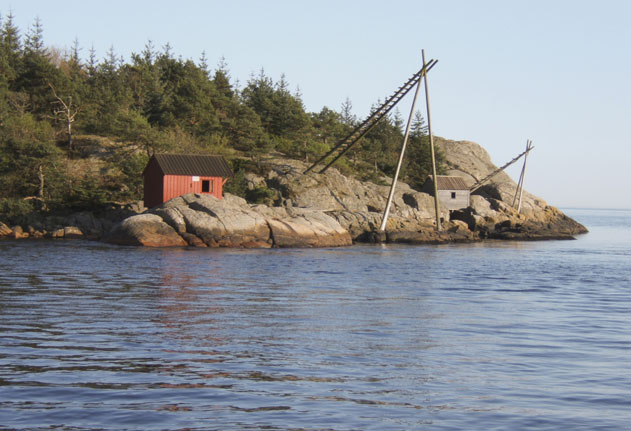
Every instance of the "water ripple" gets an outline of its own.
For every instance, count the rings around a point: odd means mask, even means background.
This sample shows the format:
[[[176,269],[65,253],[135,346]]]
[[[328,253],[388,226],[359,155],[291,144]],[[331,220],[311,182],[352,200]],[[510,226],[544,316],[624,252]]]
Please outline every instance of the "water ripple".
[[[421,247],[360,246],[343,249],[299,250],[156,250],[106,246],[82,242],[0,241],[0,405],[1,429],[48,430],[166,429],[375,430],[427,429],[450,430],[560,430],[624,430],[631,423],[630,364],[631,339],[630,244],[597,229],[591,238],[547,243],[496,243]]]

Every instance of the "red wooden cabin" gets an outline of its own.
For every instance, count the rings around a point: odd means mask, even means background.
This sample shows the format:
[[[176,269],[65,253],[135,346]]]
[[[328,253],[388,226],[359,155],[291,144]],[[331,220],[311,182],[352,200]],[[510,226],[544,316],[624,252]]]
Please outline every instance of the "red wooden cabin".
[[[190,193],[209,194],[221,199],[223,194],[223,186],[229,177],[234,176],[225,159],[221,156],[191,155],[161,154],[155,154],[150,159],[143,172],[144,182],[144,205],[149,208],[156,206],[175,197]]]

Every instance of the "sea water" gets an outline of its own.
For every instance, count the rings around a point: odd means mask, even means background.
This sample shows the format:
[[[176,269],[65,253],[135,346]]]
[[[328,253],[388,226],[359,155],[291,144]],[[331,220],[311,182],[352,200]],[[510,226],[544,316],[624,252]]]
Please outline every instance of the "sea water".
[[[631,423],[631,210],[569,210],[565,211],[591,230],[574,241],[500,242],[430,246],[376,245],[329,249],[220,250],[195,248],[157,249],[112,246],[86,241],[0,241],[0,429],[37,430],[251,430],[628,430]]]

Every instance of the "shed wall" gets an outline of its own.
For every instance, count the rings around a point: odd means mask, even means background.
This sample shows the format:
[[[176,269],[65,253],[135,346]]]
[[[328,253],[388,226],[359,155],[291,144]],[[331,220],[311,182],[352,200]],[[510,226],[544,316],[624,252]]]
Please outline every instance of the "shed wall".
[[[189,176],[179,175],[164,175],[162,202],[165,202],[173,198],[189,193],[206,194],[210,194],[220,199],[222,199],[223,178],[219,177]],[[202,193],[202,185],[204,180],[209,181],[210,187],[210,191],[207,193]]]
[[[455,210],[459,209],[466,208],[470,205],[470,194],[468,190],[438,190],[438,197],[441,205],[449,210]],[[452,193],[455,193],[455,197],[456,198],[452,197]]]

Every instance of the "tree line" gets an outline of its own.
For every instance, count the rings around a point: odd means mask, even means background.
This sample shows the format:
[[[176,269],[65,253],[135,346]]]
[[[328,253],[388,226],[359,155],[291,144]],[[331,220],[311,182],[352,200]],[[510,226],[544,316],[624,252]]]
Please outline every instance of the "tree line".
[[[76,39],[68,53],[45,46],[42,23],[37,19],[24,34],[14,23],[14,16],[0,16],[0,212],[23,211],[31,207],[88,207],[106,202],[136,200],[142,197],[142,171],[150,155],[155,152],[223,154],[239,169],[244,158],[256,161],[273,151],[311,162],[326,152],[358,124],[348,98],[338,111],[325,107],[318,112],[307,112],[298,91],[292,91],[285,75],[275,81],[262,70],[252,75],[242,89],[233,80],[223,58],[214,70],[210,70],[204,52],[198,61],[176,57],[169,44],[157,50],[150,41],[126,62],[111,48],[103,59],[98,60],[92,48],[86,61],[81,59],[79,43]],[[356,147],[335,165],[346,173],[366,179],[394,172],[402,139],[404,122],[397,112],[382,120]],[[402,178],[413,186],[420,186],[430,170],[429,151],[423,118],[416,114]]]

